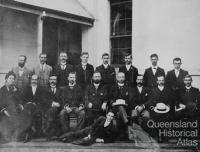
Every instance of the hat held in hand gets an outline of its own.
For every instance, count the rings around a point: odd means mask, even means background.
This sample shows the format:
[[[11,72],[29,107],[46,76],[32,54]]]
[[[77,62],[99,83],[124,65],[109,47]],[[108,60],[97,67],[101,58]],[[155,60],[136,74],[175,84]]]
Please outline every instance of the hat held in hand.
[[[169,106],[165,105],[167,104],[161,103],[157,103],[154,109],[154,112],[159,113],[165,113],[169,112],[170,109]]]

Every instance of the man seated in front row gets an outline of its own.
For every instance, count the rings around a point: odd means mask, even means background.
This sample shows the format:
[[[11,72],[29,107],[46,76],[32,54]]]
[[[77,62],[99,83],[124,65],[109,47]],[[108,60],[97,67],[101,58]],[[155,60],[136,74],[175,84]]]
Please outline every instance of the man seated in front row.
[[[84,127],[85,123],[85,122],[84,97],[83,92],[80,86],[76,84],[76,73],[74,72],[70,72],[68,78],[69,84],[63,90],[63,102],[62,104],[63,108],[60,113],[60,119],[62,130],[63,133],[68,132],[70,128],[69,119],[71,114],[75,114],[78,120],[76,129],[81,129]]]
[[[122,139],[126,139],[126,135],[127,125],[129,123],[128,114],[128,110],[127,106],[130,101],[131,101],[133,92],[131,88],[125,84],[125,75],[123,72],[119,72],[117,75],[117,84],[111,87],[109,95],[110,97],[110,105],[113,110],[116,114],[116,118],[119,131],[119,138]]]
[[[200,102],[200,93],[198,88],[192,87],[192,79],[191,75],[187,75],[184,77],[184,81],[185,87],[181,89],[180,88],[179,95],[180,99],[177,105],[176,106],[175,112],[177,119],[187,118],[192,119],[196,119],[199,113],[200,106],[199,108]]]
[[[148,110],[146,109],[145,108],[144,104],[148,101],[150,92],[150,89],[144,86],[143,85],[143,77],[142,75],[138,75],[136,80],[137,86],[133,88],[133,98],[128,105],[129,111],[130,111],[131,119],[134,122],[136,122],[140,124],[145,130],[147,122],[149,120],[150,116],[150,114]]]
[[[165,79],[163,75],[159,75],[158,77],[157,75],[157,87],[153,88],[151,91],[149,100],[146,103],[145,102],[143,107],[149,110],[150,112],[151,117],[154,121],[158,122],[163,121],[161,122],[170,121],[173,116],[174,112],[175,98],[173,93],[170,89],[165,86]],[[158,138],[159,141],[162,141],[163,137],[159,137],[157,133],[158,129],[154,129],[151,135],[157,138]]]
[[[46,105],[48,109],[46,113],[46,121],[44,131],[45,129],[45,133],[47,136],[47,140],[51,139],[50,138],[50,137],[60,135],[61,131],[59,118],[59,114],[61,110],[62,102],[62,90],[58,87],[57,86],[57,76],[53,75],[51,75],[49,79],[49,85],[47,89],[46,87],[45,94],[46,100],[48,105]]]
[[[16,80],[16,76],[13,71],[9,72],[8,72],[5,77],[5,84],[4,86],[0,88],[0,133],[2,133],[2,138],[5,140],[10,140],[13,138],[14,134],[17,129],[18,125],[22,125],[17,123],[17,119],[20,115],[23,109],[22,102],[22,101],[19,95],[19,91],[18,90],[14,84],[15,78]]]
[[[90,125],[101,115],[105,113],[102,113],[106,111],[106,109],[108,98],[108,93],[106,87],[107,86],[102,85],[101,80],[101,76],[100,72],[96,71],[93,74],[92,80],[92,84],[88,85],[87,89],[86,90],[86,97],[87,115],[87,125]]]
[[[114,113],[111,111],[109,111],[106,116],[100,116],[92,125],[80,130],[78,130],[74,132],[69,132],[57,138],[58,139],[64,142],[69,142],[77,139],[81,139],[82,140],[75,141],[74,144],[86,145],[90,145],[96,142],[104,143],[113,142],[114,142],[116,134],[116,123],[114,119]]]

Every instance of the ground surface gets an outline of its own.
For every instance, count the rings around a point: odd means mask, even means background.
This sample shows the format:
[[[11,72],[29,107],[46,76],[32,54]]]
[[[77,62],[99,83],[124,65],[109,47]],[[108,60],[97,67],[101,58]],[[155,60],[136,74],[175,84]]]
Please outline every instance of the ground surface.
[[[134,143],[128,142],[120,142],[104,144],[100,143],[97,143],[93,145],[89,146],[84,146],[74,145],[70,143],[63,143],[55,141],[49,142],[47,142],[43,139],[37,139],[27,143],[18,142],[14,142],[4,143],[0,144],[0,152],[123,152],[172,152],[170,151],[177,152],[182,152],[199,151],[194,148],[189,147],[177,146],[176,144],[170,143],[156,144],[153,146],[148,146],[148,144],[143,143],[145,144],[138,146],[137,147]]]

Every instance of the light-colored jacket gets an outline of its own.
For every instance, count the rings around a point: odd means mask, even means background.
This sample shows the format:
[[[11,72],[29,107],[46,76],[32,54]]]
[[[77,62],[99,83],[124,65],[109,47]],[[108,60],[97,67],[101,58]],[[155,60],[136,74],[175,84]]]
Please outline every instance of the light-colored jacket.
[[[20,90],[18,91],[23,91],[24,88],[28,85],[29,85],[31,76],[31,70],[30,70],[26,67],[24,67],[22,75],[20,77],[19,71],[19,67],[16,67],[12,68],[12,71],[15,73],[16,77],[15,83],[16,87]]]
[[[41,65],[37,65],[34,69],[33,67],[33,74],[35,74],[39,76],[39,84],[38,82],[39,86],[46,87],[48,86],[49,80],[50,75],[52,71],[52,67],[46,64],[44,69],[42,70],[40,66]]]

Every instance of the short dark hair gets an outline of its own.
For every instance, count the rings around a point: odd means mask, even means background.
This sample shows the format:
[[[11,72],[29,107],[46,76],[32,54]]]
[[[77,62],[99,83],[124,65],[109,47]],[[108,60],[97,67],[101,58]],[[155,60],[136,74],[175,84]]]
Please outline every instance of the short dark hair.
[[[27,61],[27,57],[24,55],[19,55],[19,57],[24,57],[25,63]]]
[[[9,71],[5,76],[5,80],[9,78],[8,77],[12,75],[13,77],[14,75],[14,79],[16,79],[16,75],[13,71]]]
[[[151,54],[150,57],[150,58],[157,57],[158,59],[158,55],[154,53],[155,54]]]
[[[160,77],[164,77],[165,80],[165,75],[161,74],[159,74],[158,76],[157,74],[157,79]]]
[[[55,76],[53,77],[57,77],[57,75],[55,73],[51,73],[53,74],[50,74],[49,78]]]
[[[74,71],[70,71],[72,72],[69,72],[68,76],[71,74],[75,74],[76,77],[76,72]]]
[[[184,80],[186,78],[190,78],[192,81],[192,76],[188,74],[184,76]]]
[[[82,51],[81,56],[86,55],[88,55],[89,57],[89,53],[87,52],[83,52]]]
[[[102,55],[102,59],[104,56],[109,56],[109,54],[107,53],[103,53]]]
[[[99,73],[101,76],[101,72],[97,70],[95,70],[93,74],[94,76],[95,73]]]
[[[175,61],[181,61],[181,58],[177,57],[173,59],[173,63]]]
[[[62,50],[59,54],[59,55],[63,53],[66,53],[64,54],[68,55],[67,52],[63,51]]]
[[[130,53],[125,53],[124,56],[124,58],[128,56],[131,56],[132,59],[132,54]]]
[[[47,53],[43,52],[39,54],[39,58],[41,55],[46,55],[47,58]]]

